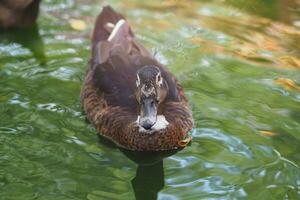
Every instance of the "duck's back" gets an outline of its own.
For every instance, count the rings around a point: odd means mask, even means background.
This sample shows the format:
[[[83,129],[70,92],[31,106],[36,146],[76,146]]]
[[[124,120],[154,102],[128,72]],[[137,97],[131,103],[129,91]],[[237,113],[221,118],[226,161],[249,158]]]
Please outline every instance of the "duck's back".
[[[164,150],[178,148],[178,142],[184,138],[187,132],[192,126],[192,120],[191,113],[181,87],[173,76],[151,56],[149,52],[141,45],[136,40],[129,25],[121,15],[113,11],[111,7],[108,6],[103,8],[96,21],[95,29],[92,38],[92,56],[82,91],[82,98],[83,106],[89,120],[93,123],[103,136],[107,137],[119,145],[125,148],[135,150]],[[167,129],[151,135],[149,134],[139,133],[139,128],[135,122],[138,115],[138,105],[135,97],[136,79],[137,70],[146,65],[155,65],[160,69],[163,76],[169,87],[168,93],[163,108],[163,112],[170,124]]]
[[[134,96],[134,92],[137,84],[135,83],[137,71],[145,65],[154,65],[160,68],[165,79],[169,86],[168,100],[179,101],[180,97],[177,92],[175,80],[171,74],[159,64],[145,48],[136,41],[128,23],[125,21],[123,16],[113,11],[111,7],[108,6],[103,8],[103,10],[97,19],[95,28],[92,39],[92,58],[91,67],[94,83],[100,93],[101,91],[111,106],[127,106],[132,109],[136,109],[136,100]],[[114,27],[108,27],[109,24],[114,25]],[[122,22],[121,26],[117,27]]]

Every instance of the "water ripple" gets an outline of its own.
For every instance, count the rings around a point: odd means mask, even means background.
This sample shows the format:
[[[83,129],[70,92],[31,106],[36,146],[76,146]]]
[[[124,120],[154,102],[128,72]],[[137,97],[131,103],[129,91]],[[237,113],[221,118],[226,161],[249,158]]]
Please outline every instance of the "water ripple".
[[[224,144],[225,144],[225,146],[229,148],[230,152],[240,154],[250,159],[253,158],[253,155],[250,149],[247,145],[244,144],[242,140],[234,136],[225,134],[221,130],[217,129],[203,128],[195,128],[192,132],[192,136],[195,138],[199,138],[199,139],[203,138],[215,140]]]

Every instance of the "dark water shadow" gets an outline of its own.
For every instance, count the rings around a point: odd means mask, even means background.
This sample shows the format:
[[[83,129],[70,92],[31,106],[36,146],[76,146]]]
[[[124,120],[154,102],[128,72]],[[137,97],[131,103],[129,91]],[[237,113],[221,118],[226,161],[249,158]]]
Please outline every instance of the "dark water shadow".
[[[18,43],[31,51],[35,59],[42,65],[46,64],[46,59],[45,55],[44,44],[41,36],[39,32],[39,29],[37,24],[28,27],[16,28],[12,28],[6,29],[0,28],[0,41],[6,43]]]
[[[131,182],[134,192],[136,200],[156,200],[158,196],[159,191],[163,190],[164,184],[164,172],[163,159],[172,155],[176,153],[181,150],[164,151],[160,152],[142,152],[132,151],[117,147],[114,143],[103,137],[99,135],[99,142],[104,145],[111,148],[118,148],[124,155],[137,164],[136,176],[131,180]]]

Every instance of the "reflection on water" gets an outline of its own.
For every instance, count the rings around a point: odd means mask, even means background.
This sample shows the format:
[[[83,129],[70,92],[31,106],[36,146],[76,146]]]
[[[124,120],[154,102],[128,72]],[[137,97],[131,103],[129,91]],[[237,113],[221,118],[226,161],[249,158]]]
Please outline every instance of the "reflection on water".
[[[77,0],[59,1],[43,0],[41,6],[41,13],[36,26],[31,29],[21,29],[10,32],[0,31],[0,199],[53,199],[57,200],[82,199],[94,200],[111,199],[186,199],[190,200],[207,199],[300,199],[300,159],[299,155],[300,139],[300,75],[299,71],[300,63],[299,1],[293,0],[244,1],[222,0],[177,1],[173,0],[161,0],[147,1],[134,0],[122,1],[116,0],[110,1],[113,7],[122,12],[129,20],[138,39],[150,49],[160,61],[172,71],[183,85],[192,107],[196,127],[191,132],[193,139],[192,145],[180,151],[161,154],[129,152],[103,142],[98,142],[95,129],[85,121],[79,100],[79,95],[90,53],[90,44],[89,37],[95,16],[99,13],[101,3],[97,0]],[[77,28],[71,25],[74,19],[88,28]]]
[[[20,44],[25,48],[29,49],[32,53],[33,55],[38,61],[41,65],[45,64],[44,44],[39,32],[39,29],[37,24],[34,25],[29,27],[17,28],[4,29],[0,29],[0,41],[5,41],[5,43],[16,43]]]
[[[163,188],[164,184],[164,175],[163,166],[163,162],[162,160],[152,165],[139,165],[136,174],[135,178],[131,181],[134,191],[136,200],[156,200],[158,195],[158,192]]]
[[[131,160],[137,164],[137,168],[136,170],[135,177],[131,180],[131,184],[133,189],[136,200],[156,200],[159,192],[163,189],[165,180],[164,175],[163,159],[173,155],[179,151],[177,150],[168,151],[160,152],[137,152],[119,148],[120,151]],[[117,148],[114,144],[108,140],[100,136],[99,137],[99,142],[109,148]]]
[[[156,200],[159,192],[164,186],[164,178],[163,159],[159,153],[146,153],[132,152],[124,150],[122,152],[128,157],[132,160],[138,164],[135,177],[131,181],[136,200]]]
[[[254,14],[274,20],[290,24],[293,24],[294,20],[295,20],[300,16],[298,15],[297,17],[297,12],[295,12],[299,3],[297,0],[282,0],[260,1],[254,1],[250,2],[246,0],[239,1],[231,0],[226,0],[226,4],[227,3],[234,6],[238,8]]]

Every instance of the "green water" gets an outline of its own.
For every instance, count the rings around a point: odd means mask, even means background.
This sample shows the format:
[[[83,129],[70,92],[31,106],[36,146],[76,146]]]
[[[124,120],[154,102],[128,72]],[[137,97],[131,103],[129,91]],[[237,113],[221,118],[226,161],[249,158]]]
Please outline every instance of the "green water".
[[[196,127],[190,132],[194,139],[192,145],[181,151],[155,155],[124,152],[107,141],[98,137],[95,130],[85,119],[79,100],[79,96],[90,52],[90,44],[89,40],[93,22],[101,7],[101,2],[93,0],[73,0],[61,1],[44,0],[41,5],[41,9],[38,26],[28,30],[1,31],[0,46],[0,199],[41,200],[84,199],[92,200],[129,199],[145,200],[150,199],[171,200],[215,199],[300,199],[300,72],[300,10],[299,1],[262,0],[250,1],[243,0],[187,1],[111,1],[112,6],[123,13],[129,20],[138,39],[156,54],[157,59],[168,67],[178,78],[184,87],[191,104]],[[80,19],[88,26],[83,30],[73,29],[69,23],[70,19]]]

